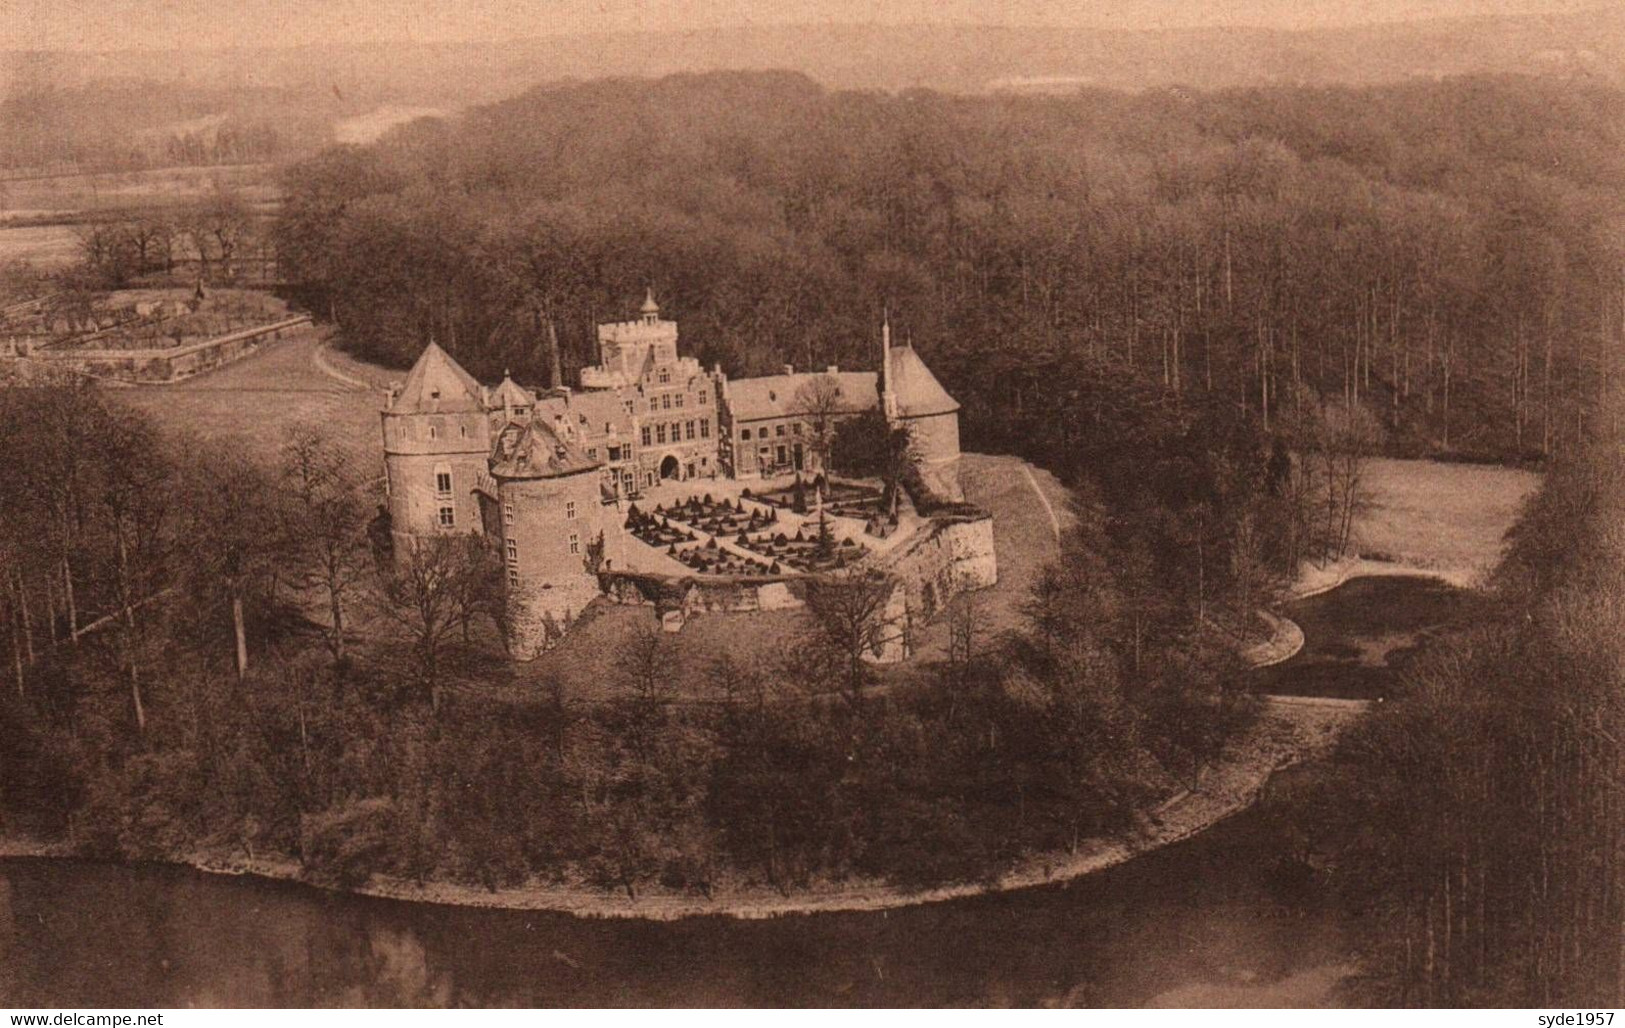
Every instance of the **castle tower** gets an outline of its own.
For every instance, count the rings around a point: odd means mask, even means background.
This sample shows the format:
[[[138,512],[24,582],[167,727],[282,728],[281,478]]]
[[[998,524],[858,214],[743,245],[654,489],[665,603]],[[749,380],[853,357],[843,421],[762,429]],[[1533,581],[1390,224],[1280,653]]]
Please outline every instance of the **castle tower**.
[[[391,391],[381,415],[389,509],[397,554],[415,537],[481,530],[480,508],[474,490],[487,469],[490,435],[483,388],[432,340],[399,388]]]
[[[883,333],[885,350],[879,385],[882,405],[889,422],[905,424],[909,429],[918,460],[917,466],[922,481],[938,498],[957,502],[964,500],[959,478],[960,446],[958,424],[959,405],[940,383],[910,345],[891,347],[888,330]]]
[[[506,567],[511,623],[510,644],[515,656],[528,661],[548,649],[600,591],[593,560],[603,552],[597,547],[620,530],[615,507],[602,504],[600,462],[588,458],[573,440],[538,418],[526,424],[510,423],[500,431],[490,460],[490,474],[495,481],[500,507],[502,554]]]

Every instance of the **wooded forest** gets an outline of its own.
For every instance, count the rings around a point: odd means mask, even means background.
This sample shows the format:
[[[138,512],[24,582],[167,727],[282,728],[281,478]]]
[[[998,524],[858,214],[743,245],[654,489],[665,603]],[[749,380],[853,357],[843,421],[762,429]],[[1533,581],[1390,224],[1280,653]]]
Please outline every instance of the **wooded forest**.
[[[1618,429],[1556,464],[1512,534],[1511,547],[1475,624],[1454,632],[1409,671],[1400,694],[1351,729],[1328,764],[1269,803],[1284,827],[1283,851],[1322,861],[1352,919],[1367,968],[1356,1004],[1438,1006],[1618,1005],[1625,990],[1625,796],[1625,613],[1620,586],[1625,580],[1625,471]]]
[[[1055,98],[830,92],[793,73],[727,73],[547,86],[451,120],[420,120],[365,148],[336,148],[290,169],[280,255],[355,353],[404,366],[432,334],[478,375],[546,381],[542,323],[551,319],[566,347],[566,376],[592,357],[592,324],[619,315],[651,284],[696,355],[739,375],[793,364],[869,366],[883,309],[964,405],[966,447],[1058,458],[1086,435],[1087,408],[1073,402],[1081,374],[1218,399],[1249,412],[1267,431],[1300,396],[1332,397],[1373,412],[1394,452],[1525,458],[1559,453],[1590,433],[1589,412],[1610,371],[1603,357],[1625,330],[1625,95],[1615,88],[1520,77],[1468,78],[1387,86],[1093,92]]]

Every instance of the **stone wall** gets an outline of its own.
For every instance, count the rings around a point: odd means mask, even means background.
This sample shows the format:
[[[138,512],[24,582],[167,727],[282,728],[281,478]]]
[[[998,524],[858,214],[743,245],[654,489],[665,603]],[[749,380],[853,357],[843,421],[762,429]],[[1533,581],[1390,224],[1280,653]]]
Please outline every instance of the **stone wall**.
[[[27,356],[38,365],[98,378],[131,383],[164,383],[178,381],[248,356],[264,344],[281,338],[285,332],[309,324],[309,316],[300,316],[183,346],[157,349],[100,349],[31,347]]]
[[[906,591],[910,618],[916,623],[932,620],[958,593],[992,586],[998,581],[997,561],[994,543],[994,527],[991,515],[967,508],[966,512],[935,518],[911,540],[887,556],[884,568],[902,583]]]
[[[969,506],[960,506],[955,513],[934,518],[898,550],[890,552],[878,566],[898,585],[884,615],[888,625],[905,626],[887,635],[873,659],[880,664],[904,660],[911,654],[907,628],[932,620],[959,593],[993,586],[998,576],[992,516]],[[737,577],[705,576],[678,576],[607,570],[598,574],[601,591],[614,603],[652,606],[668,631],[679,630],[688,616],[705,613],[733,613],[800,608],[806,605],[808,576]]]

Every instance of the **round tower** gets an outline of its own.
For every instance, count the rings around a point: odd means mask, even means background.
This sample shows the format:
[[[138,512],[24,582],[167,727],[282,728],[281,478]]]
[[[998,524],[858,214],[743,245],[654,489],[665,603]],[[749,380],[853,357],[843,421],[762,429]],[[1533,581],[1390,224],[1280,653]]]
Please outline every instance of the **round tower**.
[[[481,386],[432,341],[413,367],[401,389],[392,390],[381,414],[384,456],[392,534],[397,553],[403,553],[413,538],[456,532],[481,531],[481,514],[475,488],[485,475],[490,447],[490,429]]]
[[[878,387],[881,406],[889,423],[907,425],[917,462],[916,467],[922,483],[939,499],[958,502],[964,499],[959,477],[960,445],[958,420],[959,404],[944,388],[910,345],[891,346],[888,325],[883,331],[883,352]]]
[[[505,426],[496,442],[489,470],[498,491],[503,556],[509,596],[510,648],[518,659],[531,660],[556,642],[600,591],[596,574],[602,560],[604,541],[620,527],[614,520],[615,508],[602,504],[600,462],[587,458],[577,445],[539,420]]]

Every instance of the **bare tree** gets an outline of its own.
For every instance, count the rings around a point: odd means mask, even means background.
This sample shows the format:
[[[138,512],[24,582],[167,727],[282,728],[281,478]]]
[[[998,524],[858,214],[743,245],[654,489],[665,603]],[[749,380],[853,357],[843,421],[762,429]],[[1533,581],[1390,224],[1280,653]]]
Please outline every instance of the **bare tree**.
[[[214,587],[222,589],[230,604],[235,646],[235,666],[239,680],[248,672],[249,660],[244,604],[250,592],[262,584],[280,563],[280,534],[270,481],[254,466],[243,462],[235,453],[206,452],[191,470],[185,534],[192,573],[198,576],[200,593]]]
[[[808,380],[799,386],[791,401],[791,411],[808,425],[811,432],[810,445],[820,468],[828,471],[838,417],[846,407],[838,380],[826,373]]]
[[[870,677],[867,657],[879,655],[886,646],[896,641],[903,628],[889,609],[897,583],[880,573],[853,570],[814,577],[808,581],[807,603],[816,631],[814,650],[811,656],[817,669],[838,683],[843,697],[853,709],[861,706]]]
[[[412,640],[414,668],[420,689],[428,695],[435,710],[439,710],[441,656],[454,631],[467,622],[469,596],[485,590],[485,580],[500,580],[501,568],[487,542],[476,535],[448,535],[415,540],[405,553],[397,553],[395,563],[381,572],[381,612],[408,632]]]
[[[325,639],[335,661],[345,658],[346,603],[363,580],[369,564],[364,537],[371,516],[368,505],[359,494],[348,455],[324,431],[306,426],[291,428],[282,450],[283,501],[279,506],[283,535],[289,546],[288,578],[299,588],[321,590],[327,601],[330,624]]]

